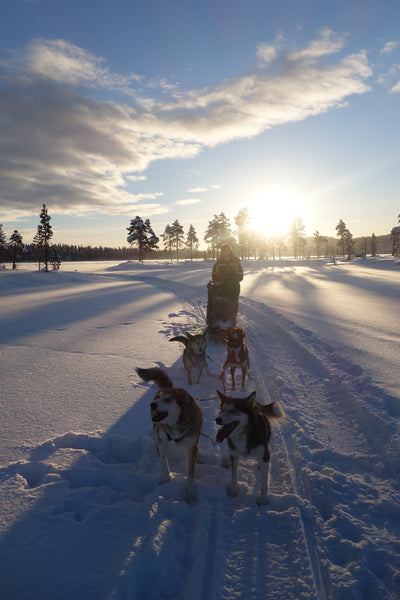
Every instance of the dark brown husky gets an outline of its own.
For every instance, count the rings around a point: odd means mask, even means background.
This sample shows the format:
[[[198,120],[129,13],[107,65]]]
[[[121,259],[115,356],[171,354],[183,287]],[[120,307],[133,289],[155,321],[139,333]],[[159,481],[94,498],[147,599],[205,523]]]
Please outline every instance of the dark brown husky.
[[[245,455],[254,456],[258,462],[261,474],[261,485],[258,500],[259,505],[268,504],[269,465],[270,455],[268,447],[271,431],[269,419],[285,417],[283,411],[278,401],[267,405],[262,405],[256,401],[256,391],[244,398],[232,398],[217,391],[220,399],[220,411],[215,421],[221,427],[217,433],[217,442],[222,442],[227,439],[232,468],[231,479],[228,489],[228,494],[235,497],[238,492],[238,466],[240,456]]]
[[[228,331],[225,339],[227,352],[227,356],[222,371],[222,377],[224,390],[225,392],[225,373],[228,368],[230,369],[232,382],[232,390],[236,389],[235,375],[236,369],[240,367],[242,376],[241,381],[241,389],[244,390],[245,379],[250,365],[249,360],[249,350],[244,341],[245,333],[241,327],[237,326]]]

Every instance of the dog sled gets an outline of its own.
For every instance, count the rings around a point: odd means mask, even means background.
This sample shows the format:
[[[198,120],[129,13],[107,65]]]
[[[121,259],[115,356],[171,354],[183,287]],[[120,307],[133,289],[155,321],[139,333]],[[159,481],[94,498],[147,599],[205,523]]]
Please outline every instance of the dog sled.
[[[236,326],[237,306],[237,302],[222,294],[222,283],[211,281],[207,285],[208,293],[207,316],[207,331],[212,336],[218,336],[219,333],[225,333]]]

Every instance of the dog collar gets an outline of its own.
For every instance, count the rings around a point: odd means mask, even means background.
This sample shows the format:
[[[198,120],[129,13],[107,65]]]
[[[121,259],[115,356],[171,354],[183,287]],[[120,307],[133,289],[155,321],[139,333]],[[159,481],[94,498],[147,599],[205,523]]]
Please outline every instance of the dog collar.
[[[166,427],[166,431],[169,441],[173,441],[177,442],[183,439],[187,433],[189,431],[190,427],[186,422],[185,424],[174,426],[173,428],[169,426]],[[179,437],[174,437],[173,434],[174,431],[178,432]]]

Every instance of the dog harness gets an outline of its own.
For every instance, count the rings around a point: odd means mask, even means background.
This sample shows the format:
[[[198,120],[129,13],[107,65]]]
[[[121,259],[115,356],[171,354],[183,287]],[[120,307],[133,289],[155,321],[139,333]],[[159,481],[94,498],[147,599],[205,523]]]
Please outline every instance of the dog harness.
[[[182,440],[186,435],[191,428],[186,422],[185,424],[179,425],[172,428],[168,426],[165,427],[166,433],[169,441],[173,441],[178,442]],[[173,431],[177,431],[179,435],[179,437],[174,437],[172,434]]]

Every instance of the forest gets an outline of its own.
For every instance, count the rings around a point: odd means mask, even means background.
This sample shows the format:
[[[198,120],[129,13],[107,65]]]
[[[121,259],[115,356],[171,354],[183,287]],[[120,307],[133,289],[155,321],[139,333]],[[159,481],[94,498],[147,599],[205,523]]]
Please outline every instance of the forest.
[[[397,240],[396,231],[400,228],[395,226],[390,234],[377,236],[373,233],[356,239],[341,218],[336,227],[336,236],[321,234],[317,229],[312,236],[306,236],[304,222],[299,218],[294,218],[287,233],[265,237],[250,226],[250,216],[247,208],[242,208],[233,220],[234,226],[223,212],[216,214],[209,222],[203,238],[204,244],[201,246],[194,224],[190,224],[186,233],[183,226],[178,219],[166,226],[164,232],[158,235],[153,230],[149,219],[138,216],[131,220],[128,230],[127,241],[130,246],[114,247],[50,243],[54,233],[47,207],[43,205],[37,232],[31,242],[25,242],[17,229],[12,232],[8,239],[0,223],[0,262],[12,262],[13,268],[20,262],[38,262],[39,269],[58,269],[62,261],[103,260],[138,260],[142,263],[145,258],[173,260],[215,259],[222,243],[230,243],[238,256],[242,259],[255,259],[278,260],[284,258],[306,259],[312,257],[347,257],[349,261],[352,257],[375,256],[379,253],[394,253]]]

